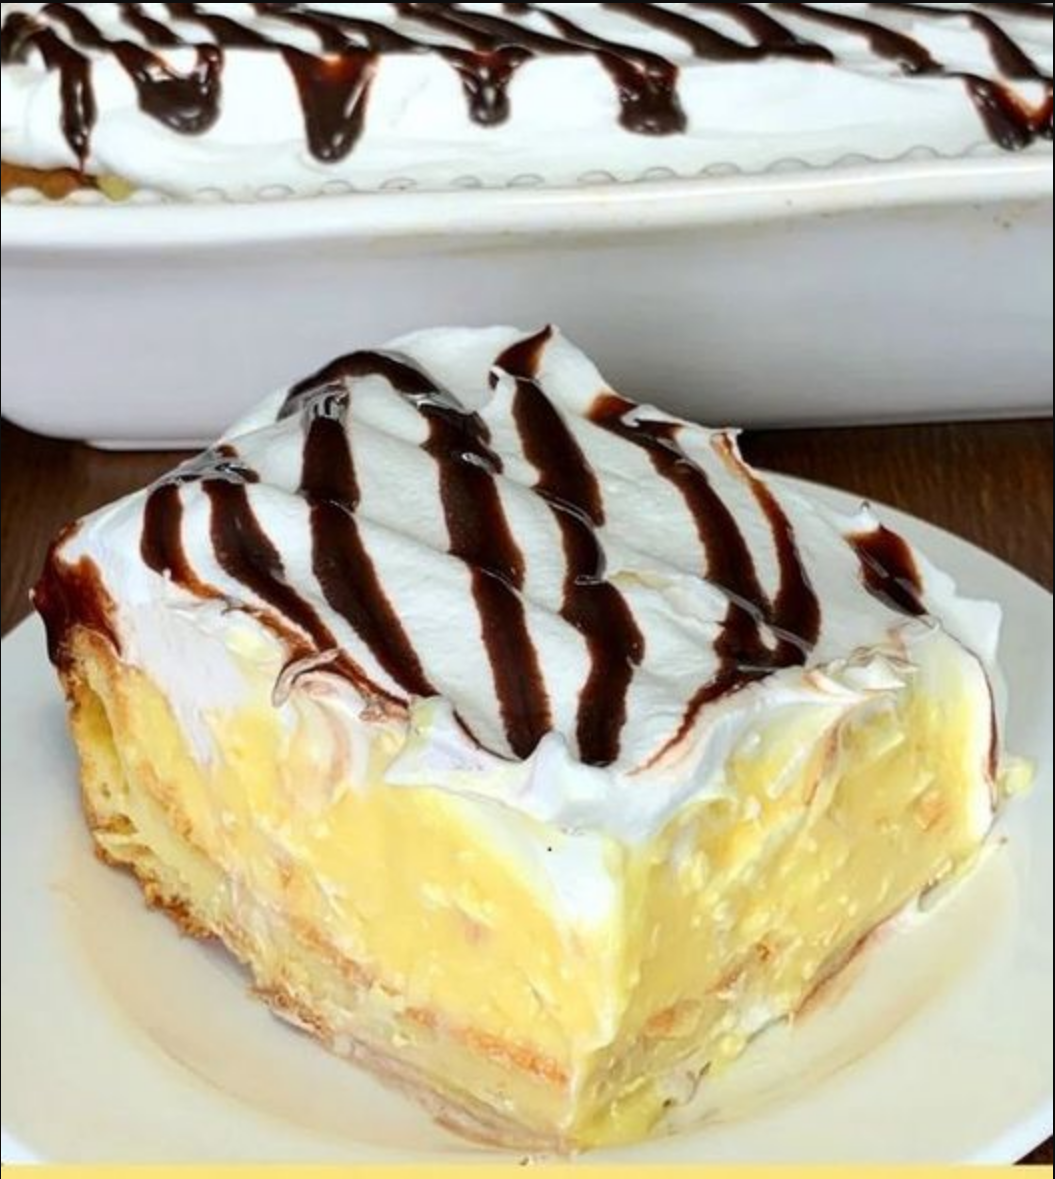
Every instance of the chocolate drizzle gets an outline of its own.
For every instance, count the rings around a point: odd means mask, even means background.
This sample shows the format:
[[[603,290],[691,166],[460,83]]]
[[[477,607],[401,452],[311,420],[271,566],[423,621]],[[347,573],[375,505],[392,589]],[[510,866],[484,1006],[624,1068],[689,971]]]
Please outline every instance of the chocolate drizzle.
[[[820,608],[797,549],[792,525],[768,488],[739,460],[727,439],[719,439],[720,456],[746,480],[771,526],[780,568],[780,588],[772,602],[760,585],[751,552],[728,506],[715,490],[702,466],[691,459],[678,443],[679,423],[648,420],[627,421],[635,405],[611,393],[597,398],[589,416],[594,423],[645,450],[658,474],[676,486],[691,515],[706,559],[702,575],[727,595],[728,607],[715,648],[720,660],[717,674],[697,690],[687,706],[680,727],[667,746],[675,744],[688,731],[703,705],[783,667],[803,664],[820,631]],[[775,636],[776,644],[768,645],[763,635],[763,625]]]
[[[826,7],[803,3],[775,3],[771,6],[777,10],[832,27],[842,32],[858,35],[864,39],[873,53],[897,64],[902,71],[909,74],[932,72],[939,68],[925,47],[910,37],[884,27],[876,22],[830,10]]]
[[[512,72],[531,57],[592,54],[613,80],[620,105],[620,124],[630,131],[645,134],[669,134],[685,130],[686,122],[677,93],[677,67],[657,54],[595,36],[567,18],[540,5],[521,3],[503,5],[507,13],[526,16],[534,14],[543,17],[560,36],[542,33],[529,26],[491,14],[465,10],[456,4],[406,3],[395,6],[401,14],[438,29],[469,38],[481,53],[506,61],[502,84],[503,106],[507,106],[505,95]],[[470,114],[479,121],[476,114],[471,102]],[[514,60],[507,56],[514,51]]]
[[[35,47],[48,70],[57,70],[59,74],[62,132],[82,171],[90,152],[91,134],[97,115],[89,58],[65,43],[54,30],[41,26],[25,12],[15,12],[5,18],[0,35],[0,62],[26,62],[31,47]]]
[[[889,608],[914,616],[921,616],[927,613],[922,601],[922,583],[912,551],[904,539],[884,526],[880,525],[871,530],[850,535],[847,539],[857,554],[860,562],[862,581],[869,592]]]
[[[1038,137],[1052,139],[1052,78],[1039,69],[1019,45],[989,16],[972,8],[955,5],[915,4],[882,2],[873,4],[876,8],[902,11],[934,17],[966,20],[985,40],[997,70],[1006,77],[1014,80],[1039,82],[1047,86],[1047,98],[1032,110],[1007,86],[974,73],[950,71],[934,62],[919,72],[943,75],[962,79],[991,138],[1002,147],[1011,150],[1027,147]]]
[[[459,76],[471,120],[483,126],[497,126],[508,118],[510,113],[509,90],[511,81],[521,66],[541,51],[551,53],[576,52],[569,46],[561,46],[560,42],[533,34],[517,35],[513,23],[484,14],[464,12],[454,4],[404,3],[395,6],[400,15],[467,42],[472,48],[444,45],[434,47],[425,42],[414,42],[416,50],[436,52],[453,66]]]
[[[516,384],[512,410],[525,455],[539,473],[535,489],[550,505],[561,533],[566,568],[561,616],[585,636],[591,663],[589,676],[580,694],[576,732],[580,761],[605,766],[618,758],[621,732],[627,718],[627,695],[635,668],[644,657],[645,641],[622,594],[604,576],[604,555],[594,530],[604,519],[600,486],[576,439],[552,402],[545,396],[537,375],[541,354],[552,332],[549,328],[510,347],[496,359],[495,368],[512,376]]]
[[[179,584],[188,586],[198,582],[182,546],[182,500],[179,493],[180,486],[212,478],[227,479],[238,482],[256,481],[257,475],[241,462],[235,449],[228,444],[220,444],[185,462],[150,488],[144,510],[144,525],[139,552],[145,564],[159,574],[170,577]]]
[[[505,517],[495,478],[501,471],[501,461],[490,447],[488,430],[478,414],[468,411],[451,392],[440,387],[408,358],[387,352],[361,351],[338,358],[310,378],[294,386],[279,416],[301,409],[313,396],[349,386],[350,382],[372,376],[381,377],[424,417],[430,430],[422,448],[436,460],[440,475],[440,491],[449,538],[449,552],[467,565],[506,736],[514,755],[525,759],[552,726],[550,707],[538,656],[529,632],[522,596],[524,561]]]
[[[349,393],[322,396],[308,403],[304,412],[307,419],[300,492],[311,506],[312,567],[329,605],[349,623],[380,664],[409,696],[427,697],[435,694],[396,612],[388,598],[363,540],[354,514],[360,499],[346,423]]]
[[[567,44],[591,50],[615,84],[620,106],[620,124],[629,131],[645,134],[662,135],[684,132],[687,128],[687,120],[681,106],[677,88],[678,71],[675,65],[660,55],[591,34],[564,16],[538,5],[520,5],[525,11],[541,13],[561,35]]]
[[[830,63],[835,61],[834,55],[824,47],[800,37],[759,7],[748,3],[732,2],[702,2],[691,3],[692,8],[719,13],[739,22],[748,34],[755,39],[754,53],[759,57],[782,56],[797,57]]]
[[[721,435],[714,441],[720,455],[737,476],[746,483],[768,522],[777,556],[780,580],[776,596],[768,606],[762,608],[765,621],[779,641],[772,660],[778,667],[803,663],[815,644],[820,632],[822,610],[800,554],[793,526],[787,515],[769,486],[744,463],[728,435]]]
[[[168,25],[147,15],[140,4],[132,3],[120,3],[118,7],[122,20],[149,45],[160,47],[176,47],[182,44],[181,40]]]
[[[874,21],[838,13],[808,3],[774,3],[772,7],[863,37],[875,54],[896,63],[906,75],[925,77],[941,76],[962,81],[991,139],[1006,151],[1027,148],[1038,136],[1051,137],[1050,104],[1051,78],[1042,74],[1015,43],[987,16],[964,8],[902,3],[875,3],[870,7],[943,17],[966,18],[985,39],[997,70],[1014,79],[1046,82],[1049,88],[1048,103],[1032,111],[1005,85],[974,73],[949,69],[933,58],[926,48],[910,36],[888,29]]]
[[[196,66],[186,75],[177,74],[157,55],[128,40],[108,41],[84,12],[68,4],[49,4],[43,10],[43,14],[62,24],[77,45],[98,51],[110,51],[124,69],[136,89],[138,104],[143,111],[181,133],[198,134],[208,129],[218,118],[222,56],[220,49],[212,44],[195,47]]]
[[[241,483],[256,481],[257,475],[242,463],[233,447],[221,444],[184,463],[171,474],[155,484],[148,495],[144,509],[144,524],[140,546],[141,556],[147,567],[164,576],[168,576],[177,584],[200,596],[219,596],[197,577],[183,547],[182,534],[183,513],[180,485],[212,479]]]
[[[250,613],[286,642],[292,661],[314,653],[335,652],[330,669],[349,678],[366,697],[396,700],[392,694],[373,682],[346,653],[314,608],[289,585],[280,555],[256,517],[247,489],[259,476],[241,460],[233,446],[223,444],[186,463],[150,489],[144,509],[140,549],[144,564],[189,592],[203,598],[224,598],[225,594],[204,582],[194,570],[183,545],[183,509],[180,488],[187,483],[199,483],[210,504],[210,544],[221,569],[267,604],[265,609],[248,607]]]
[[[426,26],[433,35],[423,40],[375,21],[301,4],[246,4],[245,12],[304,31],[317,38],[317,48],[306,50],[229,15],[211,12],[194,3],[166,3],[167,21],[147,13],[141,4],[116,4],[123,24],[145,44],[125,38],[107,38],[80,5],[46,4],[37,14],[11,12],[0,31],[0,60],[24,63],[35,49],[47,70],[58,71],[63,135],[83,170],[89,158],[97,112],[89,51],[115,58],[132,82],[141,110],[177,133],[192,135],[206,131],[220,117],[225,53],[234,50],[280,55],[297,87],[309,151],[323,163],[345,159],[362,135],[377,63],[384,55],[433,54],[448,62],[459,77],[472,121],[494,127],[510,118],[510,84],[525,62],[545,56],[592,56],[612,80],[619,105],[619,123],[630,132],[651,135],[679,134],[689,125],[678,95],[678,67],[665,57],[629,43],[594,34],[569,17],[542,4],[506,3],[500,15],[448,3],[401,3],[391,6],[405,24]],[[737,21],[750,40],[734,38],[685,13],[650,4],[608,3],[602,7],[679,39],[700,59],[717,62],[761,61],[776,56],[833,65],[836,59],[827,47],[797,34],[772,15],[774,11],[859,36],[878,57],[893,61],[906,76],[960,78],[993,142],[1008,150],[1022,149],[1039,137],[1052,137],[1051,80],[997,22],[1000,11],[1051,20],[1051,7],[1020,4],[961,6],[877,3],[869,8],[968,21],[985,41],[1000,79],[1046,83],[1048,97],[1032,108],[1003,81],[945,67],[915,38],[872,20],[805,3],[746,4],[698,2],[687,7]],[[192,48],[197,61],[185,74],[171,68],[162,51]],[[196,24],[212,38],[211,44],[182,38],[171,23]]]
[[[370,51],[347,49],[338,57],[319,57],[288,46],[283,48],[282,55],[295,81],[304,113],[308,146],[313,155],[320,160],[330,162],[342,159],[349,153],[361,134],[364,126],[370,85],[377,60]]]
[[[479,641],[494,686],[489,701],[505,739],[489,744],[498,753],[525,759],[557,724],[533,629],[548,608],[583,639],[589,665],[576,686],[574,737],[580,762],[600,766],[629,760],[623,746],[635,678],[647,661],[646,634],[618,577],[609,578],[602,537],[609,521],[600,476],[589,458],[595,445],[619,464],[633,446],[682,499],[690,523],[688,568],[725,596],[716,637],[705,646],[716,658],[677,702],[668,737],[645,764],[652,764],[687,735],[703,706],[785,668],[805,666],[819,639],[822,611],[792,521],[777,492],[743,462],[730,433],[689,433],[686,423],[657,419],[611,392],[596,397],[585,416],[571,415],[547,392],[545,356],[553,331],[548,328],[508,345],[491,363],[492,407],[504,439],[534,470],[534,481],[509,483],[486,421],[407,354],[363,350],[341,356],[290,388],[254,462],[229,442],[218,445],[150,487],[142,504],[141,558],[146,567],[200,598],[249,613],[283,640],[290,661],[344,676],[373,704],[403,708],[410,699],[448,694],[442,670],[454,644]],[[477,623],[438,647],[417,644],[415,627],[403,618],[382,564],[376,564],[356,458],[355,421],[393,408],[363,409],[365,400],[400,398],[420,416],[419,447],[433,463],[446,537],[437,544],[464,567],[465,598]],[[67,564],[54,552],[37,593],[56,659],[77,620],[116,642],[104,588],[85,563]],[[915,617],[926,612],[912,550],[898,535],[879,527],[844,538],[859,557],[862,586],[893,611]],[[559,606],[527,605],[527,559],[551,562],[552,552],[520,547],[502,501],[514,493],[546,532],[551,518],[560,542]],[[751,519],[770,533],[777,570],[776,587],[764,588],[727,484]],[[273,512],[293,525],[301,518],[310,544],[310,574],[284,554],[267,529]],[[272,429],[300,446],[299,465],[273,467]],[[454,692],[457,720],[476,738]],[[371,657],[359,661],[349,630]],[[700,459],[685,438],[708,448]],[[400,446],[413,445],[399,428]]]
[[[756,39],[755,43],[746,43],[726,36],[697,21],[651,3],[605,3],[604,8],[622,12],[645,24],[676,36],[689,45],[695,55],[702,59],[721,62],[753,61],[772,56],[785,56],[830,63],[835,59],[825,47],[797,38],[792,32],[768,15],[745,4],[723,3],[697,3],[692,7],[714,10],[740,21]]]
[[[176,481],[165,481],[155,487],[147,498],[144,510],[144,524],[140,546],[141,556],[148,567],[161,574],[169,576],[178,584],[203,596],[213,596],[198,579],[187,559],[182,542],[182,501]]]
[[[97,565],[89,556],[83,556],[72,562],[63,561],[60,550],[74,535],[77,525],[72,525],[63,530],[49,549],[43,571],[32,592],[33,604],[42,617],[45,627],[49,658],[57,668],[65,668],[70,657],[69,643],[74,630],[81,629],[103,637],[117,652],[121,652],[121,645],[114,622],[115,605],[106,588]]]

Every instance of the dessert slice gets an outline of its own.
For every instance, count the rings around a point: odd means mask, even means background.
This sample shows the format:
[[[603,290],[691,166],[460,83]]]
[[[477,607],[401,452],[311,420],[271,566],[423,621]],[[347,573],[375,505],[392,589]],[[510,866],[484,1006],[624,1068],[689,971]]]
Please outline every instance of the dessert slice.
[[[733,433],[696,426],[617,396],[576,348],[551,328],[530,336],[501,328],[420,332],[379,351],[352,352],[267,400],[214,447],[151,487],[74,524],[55,543],[34,597],[69,701],[88,820],[103,859],[133,869],[148,896],[191,932],[219,937],[250,969],[257,993],[330,1046],[406,1087],[451,1127],[517,1148],[570,1150],[652,1134],[707,1073],[731,1062],[765,1024],[791,1016],[877,926],[974,860],[998,803],[1001,751],[989,681],[998,617],[996,607],[969,601],[866,509],[847,519],[743,462]]]

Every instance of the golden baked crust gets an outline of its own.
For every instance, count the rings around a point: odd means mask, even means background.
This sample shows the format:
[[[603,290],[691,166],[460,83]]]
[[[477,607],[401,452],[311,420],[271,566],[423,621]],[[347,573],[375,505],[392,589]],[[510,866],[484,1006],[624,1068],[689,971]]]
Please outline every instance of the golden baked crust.
[[[110,200],[120,202],[130,197],[135,187],[120,177],[109,175],[94,175],[69,168],[40,170],[4,161],[0,165],[0,195],[6,195],[11,192],[28,189],[37,191],[51,201],[62,201],[79,192],[97,192]]]
[[[263,1000],[276,1015],[313,1035],[333,1052],[365,1068],[385,1084],[403,1092],[423,1106],[440,1125],[479,1143],[533,1153],[571,1153],[573,1144],[561,1136],[536,1132],[514,1120],[502,1118],[496,1110],[462,1091],[453,1099],[436,1090],[435,1078],[377,1042],[354,1036],[327,1019],[312,1002],[281,978],[264,973],[238,920],[231,913],[207,914],[148,844],[128,813],[128,794],[136,788],[121,771],[120,759],[109,758],[106,743],[100,739],[100,679],[109,684],[106,727],[121,721],[112,714],[122,708],[123,666],[110,640],[91,629],[75,625],[65,636],[63,656],[56,664],[70,709],[70,723],[80,756],[82,801],[99,860],[130,872],[141,886],[146,904],[170,917],[182,933],[195,939],[217,939],[251,971],[251,992]],[[337,952],[307,929],[285,924],[281,935],[301,953],[315,956],[346,985],[345,1007],[353,1009],[372,980],[369,969]],[[468,1030],[457,1037],[460,1047],[501,1059],[503,1066],[522,1064],[534,1083],[563,1087],[564,1079],[555,1068],[542,1066],[513,1043],[490,1042]],[[188,857],[204,855],[176,808],[165,815]],[[440,1020],[431,1012],[410,1008],[404,1012],[410,1021],[435,1034]]]
[[[52,200],[60,200],[79,190],[97,188],[94,179],[73,169],[61,169],[39,170],[3,161],[0,164],[0,194],[5,195],[16,189],[33,189]]]

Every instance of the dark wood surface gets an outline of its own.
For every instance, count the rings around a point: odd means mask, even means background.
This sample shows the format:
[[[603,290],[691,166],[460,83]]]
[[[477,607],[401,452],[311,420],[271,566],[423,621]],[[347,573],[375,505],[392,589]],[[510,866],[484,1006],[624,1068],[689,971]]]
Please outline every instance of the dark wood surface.
[[[747,456],[758,465],[834,485],[907,510],[968,539],[1014,565],[1050,590],[1052,586],[1053,536],[1053,430],[1051,420],[1027,422],[985,423],[749,433],[743,440]],[[0,435],[2,579],[2,628],[4,633],[29,611],[27,593],[38,572],[50,537],[68,520],[148,482],[171,466],[178,455],[157,453],[109,454],[80,445],[41,439],[4,422]],[[1052,1165],[1051,1140],[1031,1154],[1027,1161]]]

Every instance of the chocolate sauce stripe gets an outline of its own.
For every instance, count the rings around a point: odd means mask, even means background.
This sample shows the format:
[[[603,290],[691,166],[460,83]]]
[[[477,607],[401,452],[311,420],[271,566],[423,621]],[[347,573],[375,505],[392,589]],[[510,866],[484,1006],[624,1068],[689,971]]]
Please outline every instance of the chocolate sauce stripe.
[[[663,421],[625,421],[632,404],[610,393],[599,396],[589,414],[593,422],[646,451],[658,475],[677,487],[694,521],[703,556],[703,566],[697,574],[725,593],[729,604],[715,648],[720,663],[714,676],[702,683],[689,701],[677,731],[649,760],[652,765],[687,734],[703,706],[783,667],[803,664],[817,639],[821,623],[820,605],[800,556],[790,520],[769,488],[740,461],[728,439],[718,438],[719,455],[747,485],[771,529],[780,570],[780,584],[772,600],[760,587],[752,555],[735,519],[701,464],[686,454],[678,442],[679,424]],[[777,637],[774,647],[767,644],[763,634]]]
[[[738,22],[755,41],[763,56],[779,55],[792,56],[806,56],[820,61],[833,62],[835,57],[824,47],[800,37],[760,8],[747,3],[733,2],[701,1],[689,4],[692,8],[719,13]]]
[[[363,48],[371,48],[384,53],[413,53],[426,51],[428,46],[375,21],[345,13],[331,12],[314,6],[284,7],[277,9],[270,5],[255,4],[257,12],[266,7],[268,19],[307,29],[319,37],[321,46],[325,52],[340,52],[348,42],[347,34],[352,33],[361,38]]]
[[[688,126],[678,93],[678,67],[665,57],[624,41],[596,35],[564,14],[538,4],[505,4],[503,16],[461,9],[457,4],[395,4],[402,18],[445,31],[456,44],[423,42],[370,20],[303,5],[267,6],[267,20],[311,31],[318,40],[318,52],[298,48],[224,14],[211,13],[190,2],[164,5],[171,20],[200,25],[216,43],[193,45],[198,64],[185,74],[173,70],[155,49],[192,46],[167,25],[134,4],[118,4],[120,19],[152,49],[127,39],[108,39],[79,7],[45,4],[37,18],[19,10],[6,16],[0,36],[0,59],[21,62],[34,46],[47,69],[59,71],[62,133],[83,170],[89,158],[97,114],[90,57],[78,47],[114,56],[133,82],[142,111],[179,134],[202,134],[220,115],[226,50],[271,51],[282,57],[299,93],[308,148],[322,162],[346,158],[362,135],[378,59],[392,53],[436,53],[458,73],[471,119],[485,127],[500,124],[510,116],[510,83],[524,63],[537,56],[591,55],[610,76],[619,104],[619,123],[631,132],[652,135],[678,134]],[[896,62],[908,74],[960,79],[992,140],[1007,150],[1023,149],[1039,137],[1052,138],[1050,81],[998,21],[1000,7],[1035,16],[1025,5],[938,6],[877,3],[873,9],[907,9],[936,18],[966,18],[987,44],[1000,80],[945,67],[914,38],[869,19],[803,3],[775,3],[769,8],[862,37],[877,55]],[[775,55],[833,62],[829,49],[790,30],[766,11],[748,4],[694,3],[693,10],[717,12],[739,22],[753,42],[741,42],[683,13],[643,4],[605,4],[626,17],[629,28],[644,23],[688,43],[696,55],[709,60],[763,60]],[[1030,110],[1002,79],[1046,81],[1048,100]],[[545,33],[510,17],[518,15],[545,21],[551,29]],[[258,16],[265,6],[248,5]]]
[[[618,758],[622,730],[627,718],[627,698],[635,669],[644,658],[645,640],[622,593],[604,578],[604,553],[594,528],[605,520],[600,484],[582,449],[537,378],[541,357],[552,331],[548,328],[506,349],[495,361],[495,368],[512,376],[516,385],[511,410],[525,456],[539,472],[534,491],[550,503],[561,535],[566,568],[561,616],[585,637],[590,661],[590,672],[579,694],[576,733],[580,761],[605,766]]]
[[[572,54],[576,52],[573,46],[555,37],[490,14],[464,10],[452,3],[437,4],[428,0],[424,3],[401,3],[394,6],[400,14],[435,29],[449,32],[462,38],[476,50],[494,52],[505,46],[517,45],[531,53]],[[505,12],[527,13],[531,6],[523,4],[504,4]]]
[[[499,371],[509,374],[517,383],[513,406],[513,413],[525,455],[539,473],[535,489],[538,493],[574,507],[596,525],[604,523],[604,511],[599,481],[572,432],[565,424],[559,411],[537,383],[537,375],[545,349],[552,336],[552,328],[548,326],[535,334],[525,338],[505,349],[496,360],[492,372]]]
[[[437,547],[437,539],[403,531],[391,524],[391,514],[376,515],[370,511],[373,495],[364,503],[348,498],[338,479],[324,481],[310,498],[331,500],[354,510],[362,532],[372,546],[383,533],[396,542],[420,547],[422,559],[450,555],[445,548]],[[558,520],[560,516],[570,516],[581,530],[588,530],[589,518],[561,494],[542,495],[540,487],[512,476],[505,470],[493,474],[503,498],[510,495],[520,502],[520,513],[534,509]],[[279,412],[280,422],[296,411],[310,416],[317,398],[333,402],[347,398],[347,388],[333,379],[333,365],[296,385]],[[368,448],[378,439],[416,453],[424,448],[401,433],[388,431],[373,421],[365,429],[362,444]],[[530,586],[525,583],[515,587],[530,612],[553,614],[557,612],[551,600],[546,596],[532,593]],[[457,557],[457,563],[472,572],[488,573],[516,584],[498,567],[464,554]],[[361,430],[365,427],[352,417],[350,429]],[[601,511],[598,497],[595,510]],[[333,363],[339,366],[344,360]]]
[[[1003,76],[1017,80],[1036,81],[1046,86],[1047,98],[1032,110],[1006,86],[968,72],[944,71],[948,76],[960,78],[964,83],[993,139],[1000,143],[1003,135],[1009,141],[1002,146],[1026,146],[1036,138],[1053,139],[1052,76],[1044,73],[996,20],[997,12],[991,17],[972,6],[921,4],[913,6],[892,2],[880,2],[872,7],[894,10],[914,10],[936,18],[967,20],[986,40],[995,66]],[[1023,7],[1009,4],[1002,7],[1006,10]]]
[[[304,444],[300,493],[310,504],[312,571],[328,604],[351,626],[378,664],[409,696],[426,697],[436,694],[391,602],[361,536],[354,511],[359,501],[359,492],[346,425],[348,398],[322,402],[326,410],[309,420]]]
[[[118,7],[122,20],[151,46],[178,47],[182,40],[167,26],[144,13],[140,4],[132,3],[120,3]]]
[[[201,578],[186,555],[183,534],[182,485],[200,483],[210,510],[209,537],[214,557],[225,575],[249,590],[262,605],[236,603],[285,642],[291,660],[334,649],[338,653],[330,669],[345,676],[366,698],[381,698],[397,704],[403,703],[392,692],[375,682],[338,641],[314,609],[288,582],[280,554],[256,517],[247,489],[259,476],[243,463],[232,446],[223,445],[185,464],[149,490],[145,504],[140,545],[141,557],[147,566],[199,598],[230,601],[229,593]]]
[[[863,18],[829,10],[824,6],[805,3],[775,3],[771,6],[776,10],[803,19],[830,26],[844,32],[862,37],[876,55],[893,61],[908,72],[919,72],[940,68],[923,45],[907,35],[886,28],[876,22]]]
[[[379,376],[425,418],[429,434],[420,447],[435,460],[439,473],[441,499],[449,537],[449,552],[468,567],[473,598],[478,612],[481,638],[491,667],[500,713],[511,750],[519,757],[527,757],[552,725],[550,705],[538,656],[528,628],[526,605],[521,593],[524,580],[524,559],[506,518],[495,478],[501,473],[501,461],[491,448],[489,432],[479,415],[465,409],[450,391],[442,388],[409,358],[392,352],[362,351],[340,357],[292,388],[278,416],[308,411],[314,397],[332,396],[334,390],[364,377]]]
[[[159,574],[170,577],[175,583],[202,598],[220,596],[219,592],[201,580],[186,557],[182,541],[183,508],[179,485],[174,482],[165,482],[154,488],[148,496],[145,506],[140,551],[144,564]]]
[[[252,483],[258,481],[258,474],[237,461],[221,458],[217,461],[207,453],[201,460],[192,460],[155,485],[148,496],[144,511],[147,522],[140,548],[145,564],[157,572],[170,575],[181,584],[198,579],[180,546],[182,506],[177,492],[182,484],[217,480]],[[455,555],[435,547],[432,541],[393,529],[389,522],[364,511],[333,474],[337,466],[331,459],[326,464],[312,463],[317,473],[301,485],[296,494],[310,506],[325,503],[354,516],[360,529],[374,534],[374,544],[379,536],[386,535],[399,542],[419,548],[423,558],[448,555],[471,575],[486,574],[513,585],[514,581],[492,561],[475,559],[470,555]],[[549,601],[531,594],[524,584],[514,586],[528,610],[551,614],[556,612]],[[519,494],[531,494],[531,487],[499,473],[495,481]],[[219,589],[198,581],[203,596],[224,596]],[[415,449],[421,449],[398,435],[389,435],[394,440]]]
[[[1051,137],[1050,109],[1032,112],[1004,84],[969,71],[951,70],[932,57],[925,47],[907,35],[888,29],[874,21],[830,11],[813,4],[777,2],[771,7],[862,36],[877,55],[896,61],[907,74],[930,77],[939,76],[961,81],[991,139],[1006,150],[1019,150],[1029,146],[1038,137]],[[1002,30],[987,17],[979,16],[980,31],[986,40],[995,64],[1007,64],[1010,57]],[[1021,78],[1023,67],[1029,79],[1044,78],[1019,50],[1013,60],[1014,75]],[[878,3],[871,7],[920,12],[925,6]],[[942,17],[963,15],[964,9],[934,9]]]
[[[910,12],[945,19],[952,18],[968,21],[986,40],[995,65],[1004,76],[1020,80],[1035,80],[1051,82],[1051,77],[1043,73],[1025,52],[993,18],[982,12],[956,4],[937,5],[933,4],[908,4],[882,0],[876,0],[871,7],[885,10]]]
[[[759,37],[755,43],[739,41],[688,17],[651,3],[604,3],[603,8],[620,12],[645,25],[670,34],[685,42],[699,58],[718,62],[752,61],[771,56],[786,56],[831,61],[833,56],[821,46],[798,39],[787,29],[768,18],[766,24],[749,26]],[[725,9],[727,5],[697,5]]]
[[[869,592],[890,609],[914,616],[921,616],[927,613],[923,601],[922,581],[911,548],[901,536],[881,525],[871,531],[852,534],[846,539],[858,556],[862,583]]]
[[[819,637],[821,622],[821,607],[806,566],[801,556],[794,527],[783,507],[767,483],[752,471],[740,456],[731,437],[722,434],[716,440],[719,454],[736,477],[746,484],[767,522],[772,538],[779,568],[779,586],[764,617],[769,628],[778,639],[778,646],[772,658],[780,665],[803,663]]]
[[[541,5],[523,3],[503,5],[506,11],[525,15],[536,14],[547,20],[560,36],[555,37],[490,14],[462,10],[455,4],[398,4],[399,11],[438,28],[473,34],[494,53],[515,47],[530,57],[537,54],[560,55],[592,53],[613,80],[620,107],[620,123],[629,130],[645,134],[668,134],[684,130],[687,123],[677,95],[677,67],[663,57],[645,50],[596,36],[569,19]]]
[[[62,557],[62,547],[75,536],[80,527],[78,522],[64,527],[48,549],[42,572],[30,595],[34,606],[44,622],[49,660],[58,668],[67,667],[71,659],[70,641],[75,631],[82,629],[104,638],[117,653],[122,653],[123,647],[116,623],[117,607],[109,592],[96,562],[86,554],[70,562]]]

